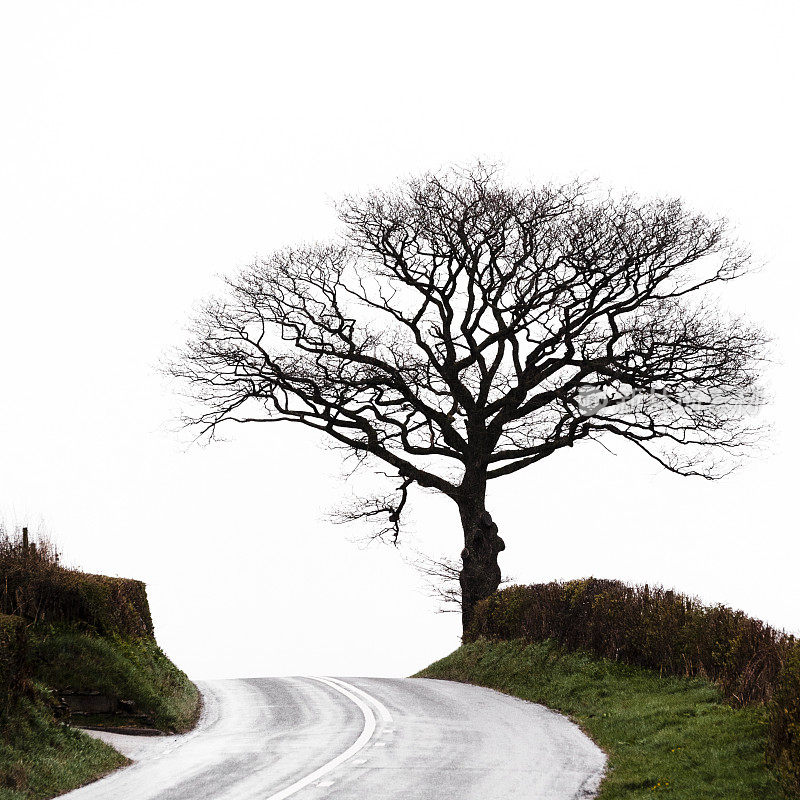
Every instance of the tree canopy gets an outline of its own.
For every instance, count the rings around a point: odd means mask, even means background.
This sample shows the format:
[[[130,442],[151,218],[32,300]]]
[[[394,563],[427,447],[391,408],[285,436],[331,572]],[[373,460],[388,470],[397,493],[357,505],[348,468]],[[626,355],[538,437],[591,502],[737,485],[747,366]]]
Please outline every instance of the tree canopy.
[[[727,234],[727,222],[690,211],[679,199],[643,200],[633,195],[602,194],[591,184],[507,186],[493,169],[478,166],[429,174],[386,191],[346,199],[339,208],[343,236],[338,240],[284,249],[252,264],[228,280],[226,295],[207,304],[195,321],[191,339],[171,367],[201,406],[190,421],[211,437],[223,422],[288,422],[315,428],[395,480],[394,490],[364,505],[358,514],[385,518],[384,531],[396,536],[411,484],[441,491],[464,508],[477,495],[482,506],[486,483],[534,464],[564,448],[585,442],[624,440],[673,473],[714,478],[726,473],[757,432],[746,415],[758,402],[758,373],[766,342],[762,333],[742,318],[719,311],[713,289],[746,273],[751,255]]]

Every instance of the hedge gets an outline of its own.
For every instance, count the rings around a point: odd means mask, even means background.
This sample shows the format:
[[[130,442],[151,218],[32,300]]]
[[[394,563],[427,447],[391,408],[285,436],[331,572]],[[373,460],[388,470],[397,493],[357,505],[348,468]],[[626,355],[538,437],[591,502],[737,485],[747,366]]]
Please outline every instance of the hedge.
[[[769,730],[768,760],[777,770],[788,792],[800,797],[800,649],[795,649],[790,655],[783,667],[769,711]]]
[[[503,639],[523,638],[532,641],[554,640],[569,650],[585,650],[607,658],[654,669],[669,674],[706,677],[718,683],[725,697],[736,705],[770,700],[788,651],[795,646],[794,639],[743,613],[723,606],[706,607],[693,598],[660,588],[628,586],[618,581],[589,578],[575,581],[508,587],[479,604],[465,638],[470,641],[480,636]]]
[[[481,637],[500,640],[523,639],[531,642],[554,641],[569,651],[586,651],[606,658],[657,670],[662,674],[705,677],[718,684],[725,698],[734,706],[766,703],[769,711],[769,745],[767,756],[790,792],[800,792],[800,647],[795,638],[723,605],[703,606],[698,600],[663,588],[628,586],[619,581],[592,579],[508,587],[479,603],[464,641],[473,641]]]
[[[17,615],[34,622],[81,624],[102,635],[137,636],[153,636],[153,626],[145,586],[141,581],[88,574],[67,569],[33,555],[18,553],[4,553],[0,560],[0,613]]]
[[[20,617],[0,614],[0,717],[2,717],[27,688],[29,676],[29,659],[25,623]]]

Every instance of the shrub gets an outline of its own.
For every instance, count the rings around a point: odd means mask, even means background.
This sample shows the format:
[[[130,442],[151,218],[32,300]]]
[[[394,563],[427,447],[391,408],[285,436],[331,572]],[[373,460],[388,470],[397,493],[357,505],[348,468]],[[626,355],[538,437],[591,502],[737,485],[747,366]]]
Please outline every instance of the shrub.
[[[27,689],[29,673],[29,663],[26,630],[22,618],[0,614],[0,717],[2,717]]]
[[[610,659],[654,669],[669,674],[706,677],[718,683],[725,697],[736,706],[770,700],[787,653],[795,647],[794,639],[759,621],[724,606],[705,607],[693,598],[657,587],[630,587],[618,581],[589,578],[562,583],[558,582],[528,586],[512,586],[497,593],[480,604],[465,638],[470,641],[482,636],[491,639],[520,638],[535,642],[553,640],[569,650],[585,650]]]
[[[23,546],[19,541],[4,535],[0,539],[0,613],[17,615],[34,622],[81,624],[101,634],[127,636],[153,636],[153,627],[145,587],[141,581],[87,574],[60,566],[57,552],[50,546]]]
[[[779,774],[788,792],[800,795],[800,650],[795,649],[786,660],[769,709],[769,745],[767,755],[769,761]]]

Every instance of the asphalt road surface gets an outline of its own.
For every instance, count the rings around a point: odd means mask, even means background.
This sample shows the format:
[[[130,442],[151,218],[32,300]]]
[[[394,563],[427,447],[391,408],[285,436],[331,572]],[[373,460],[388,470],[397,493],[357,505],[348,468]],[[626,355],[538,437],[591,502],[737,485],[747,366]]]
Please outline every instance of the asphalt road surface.
[[[574,800],[593,796],[604,768],[605,756],[572,722],[548,709],[478,687],[428,679],[321,678],[300,677],[220,681],[201,684],[206,706],[199,726],[188,735],[171,737],[133,737],[102,733],[102,737],[134,761],[133,765],[64,796],[74,800],[281,800],[292,797],[302,800],[389,800]]]

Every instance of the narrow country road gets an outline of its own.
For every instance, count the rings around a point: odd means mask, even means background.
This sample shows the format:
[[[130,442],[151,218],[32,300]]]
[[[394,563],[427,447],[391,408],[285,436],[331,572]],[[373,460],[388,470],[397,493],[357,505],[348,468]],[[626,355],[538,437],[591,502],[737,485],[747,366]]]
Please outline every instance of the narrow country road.
[[[272,678],[202,683],[206,709],[198,729],[185,736],[148,738],[102,734],[104,738],[135,761],[133,765],[64,796],[73,800],[276,800],[295,796],[299,800],[349,800],[402,798],[406,800],[573,800],[591,797],[604,768],[604,755],[572,722],[548,709],[478,687],[428,679],[318,678]]]

